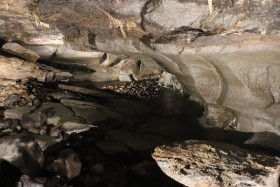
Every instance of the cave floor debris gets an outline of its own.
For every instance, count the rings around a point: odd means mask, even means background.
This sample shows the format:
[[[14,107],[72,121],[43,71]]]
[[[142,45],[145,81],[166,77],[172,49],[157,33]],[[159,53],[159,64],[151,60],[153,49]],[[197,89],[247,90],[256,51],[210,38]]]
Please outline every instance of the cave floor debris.
[[[166,176],[160,169],[151,154],[157,146],[170,145],[174,142],[188,140],[211,140],[237,144],[252,144],[267,147],[266,151],[271,154],[278,155],[280,149],[277,143],[280,139],[277,135],[263,133],[243,133],[230,130],[218,129],[204,129],[196,119],[202,116],[203,108],[200,104],[191,100],[188,95],[182,95],[160,85],[156,77],[144,80],[122,83],[118,82],[96,83],[89,81],[79,81],[71,79],[66,72],[64,79],[39,82],[33,78],[23,81],[12,81],[8,82],[4,79],[2,88],[20,85],[24,90],[23,95],[17,95],[16,99],[11,100],[10,92],[13,96],[18,91],[7,92],[8,98],[3,93],[3,105],[0,111],[0,145],[1,149],[0,158],[0,186],[45,186],[49,187],[56,186],[124,186],[148,186],[179,187],[184,186]],[[272,136],[273,143],[266,141]]]

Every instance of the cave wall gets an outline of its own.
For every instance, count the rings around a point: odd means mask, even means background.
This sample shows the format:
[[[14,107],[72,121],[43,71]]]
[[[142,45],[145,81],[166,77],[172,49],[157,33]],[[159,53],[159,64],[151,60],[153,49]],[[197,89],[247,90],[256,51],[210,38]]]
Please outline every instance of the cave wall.
[[[91,52],[100,51],[126,55],[156,61],[179,79],[187,91],[206,103],[206,110],[205,115],[201,122],[208,127],[216,126],[221,127],[231,126],[242,131],[268,131],[280,134],[279,122],[280,80],[278,75],[280,71],[279,53],[280,47],[279,23],[280,5],[280,0],[213,0],[213,7],[210,8],[206,1],[198,0],[75,0],[68,1],[54,0],[25,0],[19,1],[3,0],[0,4],[0,38],[9,42],[16,42],[37,52],[44,59],[48,59],[56,55],[64,55],[58,52],[67,49],[81,52],[76,55],[82,57],[85,52]]]

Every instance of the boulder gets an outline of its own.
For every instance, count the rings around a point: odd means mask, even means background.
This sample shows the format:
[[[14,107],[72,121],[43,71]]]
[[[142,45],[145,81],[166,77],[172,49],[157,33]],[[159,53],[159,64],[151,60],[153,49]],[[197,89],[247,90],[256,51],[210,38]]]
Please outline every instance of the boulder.
[[[262,153],[253,152],[238,147],[234,145],[217,142],[193,140],[189,140],[172,146],[161,146],[156,148],[152,156],[156,161],[158,165],[162,170],[165,173],[170,177],[184,185],[196,187],[203,186],[219,186],[223,187],[238,186],[242,187],[249,186],[261,186],[263,187],[268,186],[275,187],[279,186],[280,158]]]

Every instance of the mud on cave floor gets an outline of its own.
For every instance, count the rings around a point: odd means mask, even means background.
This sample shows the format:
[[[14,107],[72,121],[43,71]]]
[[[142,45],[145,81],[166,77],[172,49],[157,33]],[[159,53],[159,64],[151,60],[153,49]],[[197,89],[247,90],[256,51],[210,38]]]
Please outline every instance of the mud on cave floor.
[[[43,151],[44,159],[42,170],[31,166],[27,169],[28,177],[22,170],[23,166],[15,167],[5,162],[1,161],[0,182],[1,186],[11,186],[17,182],[23,186],[35,184],[40,186],[136,186],[159,186],[168,187],[183,186],[168,177],[162,172],[150,155],[156,146],[172,144],[177,141],[182,141],[190,139],[208,139],[233,143],[240,143],[251,135],[247,133],[240,133],[218,129],[206,130],[202,128],[197,120],[203,113],[203,106],[190,100],[188,96],[182,96],[158,85],[156,79],[127,83],[120,83],[94,84],[90,82],[68,82],[64,84],[73,89],[66,89],[56,82],[48,83],[40,83],[35,80],[27,82],[28,89],[37,96],[33,101],[33,106],[29,106],[29,110],[22,112],[22,120],[10,120],[12,129],[2,129],[1,138],[15,136],[26,139],[25,135],[39,139],[37,133],[41,138],[44,145],[49,141],[51,145],[47,145]],[[54,125],[50,125],[51,121],[56,122],[56,117],[66,118],[78,126],[79,122],[96,126],[91,128],[74,130],[70,128],[59,129]],[[21,112],[7,109],[2,114],[16,115]],[[68,169],[62,167],[68,165]],[[92,96],[90,91],[94,91]],[[40,118],[48,118],[43,120]]]

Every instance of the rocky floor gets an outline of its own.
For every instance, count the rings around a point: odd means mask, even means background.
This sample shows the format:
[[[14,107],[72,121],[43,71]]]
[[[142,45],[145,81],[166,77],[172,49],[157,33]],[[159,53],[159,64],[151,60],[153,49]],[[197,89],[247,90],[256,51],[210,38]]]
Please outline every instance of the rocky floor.
[[[185,180],[185,176],[181,176],[182,172],[178,168],[185,167],[184,163],[180,165],[177,158],[185,158],[186,154],[179,154],[171,155],[172,151],[159,154],[160,145],[164,151],[169,145],[171,151],[175,145],[185,145],[179,142],[188,140],[209,141],[234,144],[245,148],[248,152],[252,150],[276,156],[280,155],[280,137],[275,134],[267,132],[253,133],[238,132],[231,128],[221,126],[213,128],[206,128],[199,123],[198,119],[202,117],[204,112],[204,106],[192,100],[190,96],[184,93],[184,89],[174,75],[164,72],[157,68],[154,75],[144,79],[149,74],[134,73],[130,75],[132,68],[123,68],[130,71],[120,73],[117,79],[111,77],[109,72],[105,73],[97,67],[92,68],[75,64],[60,64],[44,61],[37,63],[25,61],[12,55],[3,54],[0,58],[0,164],[0,186],[35,187],[74,186],[81,187],[86,186],[135,187],[148,186],[177,187],[194,182],[192,177],[188,183],[180,182]],[[138,66],[140,61],[129,59],[121,64],[126,67],[130,64],[136,72],[141,70]],[[278,161],[274,161],[272,174],[276,173]],[[198,154],[195,148],[194,151],[186,151],[193,153],[194,157]],[[266,161],[261,163],[265,167],[270,165]],[[209,177],[207,172],[202,168],[202,173]],[[177,171],[171,176],[168,171]],[[130,78],[127,82],[119,82],[122,80]],[[171,163],[168,169],[166,163]],[[193,166],[197,164],[195,158]],[[216,179],[218,175],[211,175]],[[100,82],[95,80],[107,80]],[[230,156],[227,160],[231,160]]]
[[[183,186],[165,175],[160,169],[151,154],[157,146],[170,145],[175,142],[193,139],[222,141],[242,145],[246,140],[248,144],[257,144],[272,148],[267,151],[273,154],[279,154],[279,137],[275,137],[271,134],[265,135],[271,137],[272,143],[267,141],[264,134],[256,135],[220,129],[206,130],[200,126],[197,120],[203,114],[203,107],[190,100],[188,96],[181,96],[166,88],[161,87],[157,82],[158,78],[127,83],[109,84],[93,84],[89,82],[57,82],[43,83],[32,79],[25,83],[25,90],[31,100],[23,102],[16,100],[9,105],[1,109],[0,161],[0,186],[18,186],[22,187],[41,186],[121,186],[161,186],[165,187],[178,186]]]
[[[170,90],[160,87],[155,79],[151,80],[108,86],[100,86],[109,90],[105,91],[94,89],[95,85],[85,84],[79,87],[77,82],[64,84],[60,82],[42,83],[32,80],[26,83],[26,92],[33,95],[28,102],[13,101],[13,104],[1,109],[1,134],[0,143],[1,151],[0,182],[1,186],[104,186],[182,186],[163,174],[151,156],[152,150],[157,146],[185,139],[186,136],[190,136],[188,129],[197,122],[188,105],[184,105],[181,101],[190,102],[185,98],[173,94]],[[197,105],[197,111],[202,109]],[[124,90],[121,94],[119,90]]]

